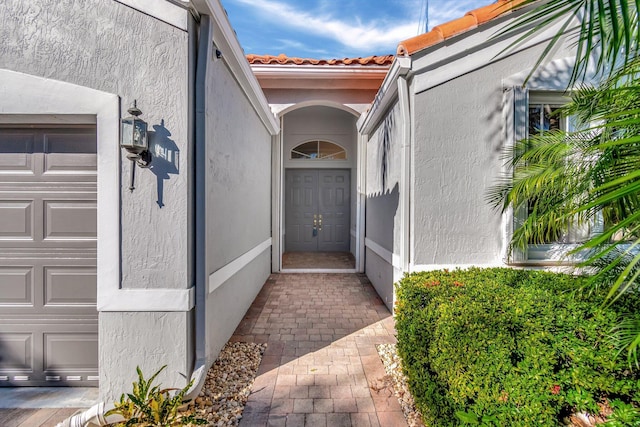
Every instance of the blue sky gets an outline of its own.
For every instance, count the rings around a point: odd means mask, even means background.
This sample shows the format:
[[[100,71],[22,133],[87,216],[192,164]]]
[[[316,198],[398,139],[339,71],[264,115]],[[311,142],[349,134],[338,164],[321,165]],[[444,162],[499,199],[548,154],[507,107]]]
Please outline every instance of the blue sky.
[[[291,56],[325,59],[390,54],[394,53],[398,42],[424,32],[424,7],[427,0],[221,0],[245,53],[277,55],[281,53]],[[494,0],[429,0],[429,27],[463,16],[465,12],[494,2]]]

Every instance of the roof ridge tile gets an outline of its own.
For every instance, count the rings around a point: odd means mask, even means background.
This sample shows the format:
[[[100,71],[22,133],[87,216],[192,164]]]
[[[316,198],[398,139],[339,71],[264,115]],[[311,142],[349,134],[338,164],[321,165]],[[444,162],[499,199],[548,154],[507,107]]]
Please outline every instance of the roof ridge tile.
[[[282,53],[276,56],[272,55],[265,55],[247,54],[246,57],[250,64],[279,65],[287,65],[291,64],[298,65],[329,65],[380,66],[389,66],[395,57],[394,55],[373,55],[365,57],[359,57],[336,59],[320,59],[293,57],[288,57],[286,54]]]

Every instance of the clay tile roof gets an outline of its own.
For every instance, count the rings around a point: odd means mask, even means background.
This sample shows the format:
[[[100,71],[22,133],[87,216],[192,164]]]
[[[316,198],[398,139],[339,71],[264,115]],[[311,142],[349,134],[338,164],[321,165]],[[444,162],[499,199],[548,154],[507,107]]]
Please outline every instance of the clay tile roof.
[[[317,59],[293,57],[289,57],[283,54],[277,56],[269,55],[262,55],[248,54],[246,57],[250,64],[264,64],[287,65],[350,65],[373,66],[389,66],[393,61],[394,57],[393,55],[361,57],[355,58],[331,59]]]
[[[419,51],[448,39],[456,35],[473,29],[503,14],[516,8],[527,0],[499,0],[494,3],[468,12],[463,17],[438,25],[428,32],[400,42],[397,48],[397,56],[409,56]]]

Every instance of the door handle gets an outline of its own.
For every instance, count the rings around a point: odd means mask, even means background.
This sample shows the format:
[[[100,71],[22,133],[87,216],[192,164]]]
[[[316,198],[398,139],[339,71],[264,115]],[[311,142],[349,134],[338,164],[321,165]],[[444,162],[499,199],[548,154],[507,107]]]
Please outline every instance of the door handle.
[[[322,215],[319,215],[319,231],[322,231]]]
[[[313,224],[312,235],[313,237],[317,236],[318,231],[317,224],[317,215],[314,215]]]

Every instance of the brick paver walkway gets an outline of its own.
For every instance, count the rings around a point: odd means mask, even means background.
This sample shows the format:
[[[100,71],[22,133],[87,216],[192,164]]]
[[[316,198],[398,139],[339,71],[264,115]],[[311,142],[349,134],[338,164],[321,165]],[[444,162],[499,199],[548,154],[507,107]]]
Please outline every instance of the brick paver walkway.
[[[356,274],[281,274],[271,276],[237,329],[231,340],[249,342],[267,342],[268,344],[240,424],[245,427],[268,426],[323,426],[330,427],[353,426],[407,426],[398,402],[383,381],[385,373],[375,345],[396,342],[392,317],[365,276]]]

